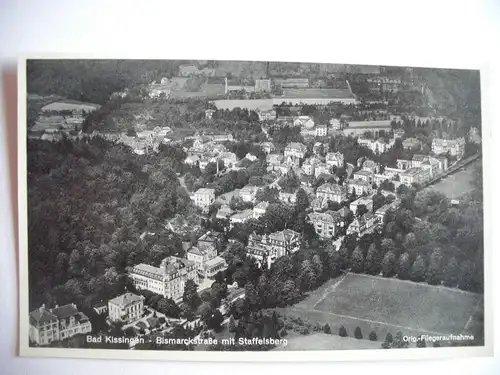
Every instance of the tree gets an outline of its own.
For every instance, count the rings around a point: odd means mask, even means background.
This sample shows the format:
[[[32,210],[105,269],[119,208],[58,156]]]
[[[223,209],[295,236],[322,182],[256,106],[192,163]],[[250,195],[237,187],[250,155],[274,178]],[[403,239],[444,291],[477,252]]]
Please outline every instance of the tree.
[[[429,261],[429,265],[427,271],[427,282],[432,285],[440,284],[442,280],[442,269],[443,255],[441,250],[437,249],[432,253]]]
[[[278,183],[283,190],[285,192],[290,193],[294,193],[300,186],[300,181],[298,177],[294,171],[290,170],[290,171],[280,179]]]
[[[425,348],[427,345],[426,346],[426,342],[423,338],[419,338],[416,345],[418,349],[419,348]]]
[[[331,329],[328,323],[325,323],[324,327],[323,325],[323,331],[325,334],[329,334],[331,333]]]
[[[188,173],[185,174],[184,178],[184,182],[188,191],[193,191],[193,187],[197,179],[196,178],[193,174],[188,172]]]
[[[347,331],[344,326],[341,326],[339,329],[339,336],[342,337],[347,337],[348,335]]]
[[[197,290],[197,286],[193,280],[192,279],[188,279],[184,285],[183,302],[194,311],[195,310],[196,310],[201,303],[201,299],[198,294]]]
[[[406,252],[400,256],[399,261],[398,274],[399,278],[405,280],[410,278],[411,263],[411,259],[409,254]]]
[[[395,273],[396,263],[396,257],[393,251],[388,251],[390,252],[387,252],[382,261],[382,273],[384,277],[390,277]]]
[[[393,341],[391,346],[394,348],[407,348],[409,345],[409,343],[403,339],[403,335],[401,331],[398,331]]]
[[[358,325],[355,330],[354,335],[356,339],[362,339],[363,337],[361,329]]]
[[[358,247],[353,251],[350,261],[350,266],[353,272],[359,273],[363,271],[364,262],[364,258],[362,250]]]
[[[249,307],[246,298],[240,298],[233,302],[230,309],[231,314],[234,318],[235,319],[239,319],[244,316],[246,316],[249,312]]]
[[[369,340],[372,341],[377,341],[377,334],[373,331],[371,331],[369,335]]]
[[[264,202],[273,203],[277,203],[279,200],[279,193],[277,189],[266,186],[262,189],[258,190],[255,197],[256,203]]]
[[[358,218],[362,216],[366,213],[368,212],[368,210],[365,204],[360,204],[357,206],[356,213],[356,217],[358,217]]]
[[[394,242],[395,241],[389,238],[384,238],[381,243],[381,247],[382,249],[384,254],[391,251],[391,252],[396,253],[396,247]]]
[[[205,301],[200,305],[199,306],[197,310],[197,314],[199,315],[201,320],[207,324],[212,315],[214,311],[214,310],[210,302]]]
[[[453,287],[457,286],[458,280],[459,267],[458,263],[455,258],[456,257],[451,257],[449,260],[444,272],[443,280],[445,285],[449,287]]]
[[[373,207],[372,212],[374,212],[374,213],[385,204],[385,196],[381,194],[378,193],[373,196]]]
[[[301,263],[301,267],[298,279],[299,286],[303,291],[307,291],[312,289],[316,285],[317,281],[317,277],[313,267],[311,261],[305,260]]]
[[[474,288],[475,275],[474,274],[474,265],[470,260],[466,260],[461,263],[459,273],[459,278],[458,287],[463,290],[473,290]]]
[[[208,327],[209,329],[213,329],[216,331],[220,331],[221,327],[222,322],[223,324],[224,319],[221,312],[217,309],[216,308],[212,315],[209,319],[208,323]]]
[[[173,318],[179,318],[181,314],[181,308],[177,305],[173,299],[169,298],[161,298],[157,303],[157,310],[162,313]]]
[[[236,326],[235,320],[233,316],[232,316],[229,318],[228,327],[229,332],[235,332],[237,327]]]
[[[381,269],[381,258],[380,253],[376,247],[375,243],[372,243],[369,248],[368,251],[365,261],[365,268],[364,266],[365,271],[373,275],[379,274],[379,273]]]
[[[426,268],[424,258],[420,255],[418,255],[411,268],[411,274],[410,272],[411,280],[412,280],[417,282],[424,281],[426,277]]]
[[[302,189],[299,189],[296,194],[296,202],[295,204],[296,212],[301,212],[306,210],[309,206],[309,199],[306,192]]]
[[[259,295],[253,284],[251,282],[247,282],[245,285],[245,298],[247,301],[250,310],[258,310],[260,306],[260,300]]]

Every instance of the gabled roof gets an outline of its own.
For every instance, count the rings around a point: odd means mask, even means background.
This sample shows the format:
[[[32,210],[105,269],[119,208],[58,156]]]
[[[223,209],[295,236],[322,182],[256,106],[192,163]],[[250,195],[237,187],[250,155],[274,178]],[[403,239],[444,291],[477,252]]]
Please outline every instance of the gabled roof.
[[[60,306],[55,308],[51,310],[54,315],[59,319],[64,319],[69,317],[78,315],[79,313],[75,305],[71,304],[67,304],[67,305]]]
[[[279,232],[275,232],[269,235],[269,238],[271,238],[275,240],[285,242],[289,242],[294,236],[298,236],[300,234],[299,233],[289,229],[285,229]]]
[[[124,307],[129,305],[140,301],[144,299],[144,297],[136,295],[132,293],[129,292],[114,298],[109,301],[109,302],[119,306]]]
[[[57,316],[52,313],[51,312],[51,311],[43,307],[40,308],[35,310],[31,312],[30,313],[30,321],[32,320],[33,322],[38,323],[44,323],[52,321],[57,321]]]

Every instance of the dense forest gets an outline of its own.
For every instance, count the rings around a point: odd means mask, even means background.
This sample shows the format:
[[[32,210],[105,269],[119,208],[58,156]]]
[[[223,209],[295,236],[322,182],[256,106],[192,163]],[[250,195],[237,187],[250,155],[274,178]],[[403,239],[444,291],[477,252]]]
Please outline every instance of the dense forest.
[[[181,238],[164,227],[163,223],[177,214],[189,215],[195,212],[187,192],[181,187],[175,174],[161,155],[148,157],[135,155],[125,146],[116,145],[99,138],[86,141],[75,141],[65,140],[56,143],[28,140],[28,199],[30,304],[33,309],[44,303],[49,304],[74,302],[87,306],[97,299],[113,297],[124,288],[125,282],[123,275],[126,267],[142,262],[158,264],[164,256],[181,254]]]

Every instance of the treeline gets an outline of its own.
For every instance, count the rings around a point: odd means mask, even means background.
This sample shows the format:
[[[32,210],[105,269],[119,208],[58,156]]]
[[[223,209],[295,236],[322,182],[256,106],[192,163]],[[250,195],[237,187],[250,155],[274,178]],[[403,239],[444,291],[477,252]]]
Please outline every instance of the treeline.
[[[34,309],[43,303],[50,305],[74,302],[80,305],[88,306],[95,301],[109,299],[122,292],[126,281],[124,276],[126,267],[142,262],[157,264],[167,255],[182,255],[181,237],[164,228],[163,222],[178,213],[188,215],[195,211],[187,193],[180,185],[174,172],[153,156],[144,157],[133,154],[126,146],[114,144],[99,138],[88,140],[65,140],[55,143],[33,140],[28,140],[28,250],[29,262],[30,306]]]

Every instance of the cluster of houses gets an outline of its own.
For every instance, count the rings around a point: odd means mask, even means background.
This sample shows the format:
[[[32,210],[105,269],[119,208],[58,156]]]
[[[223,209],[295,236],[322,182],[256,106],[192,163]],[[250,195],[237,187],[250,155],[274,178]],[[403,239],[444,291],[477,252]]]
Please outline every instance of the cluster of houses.
[[[235,140],[231,134],[224,134],[202,135],[197,134],[191,139],[194,139],[193,145],[188,149],[186,150],[188,155],[185,160],[185,164],[192,166],[198,166],[203,172],[209,163],[215,163],[218,169],[219,165],[218,161],[223,161],[225,170],[237,170],[238,159],[235,153],[229,152],[222,142],[231,142]],[[256,156],[250,154],[246,157],[251,160],[255,160]]]

